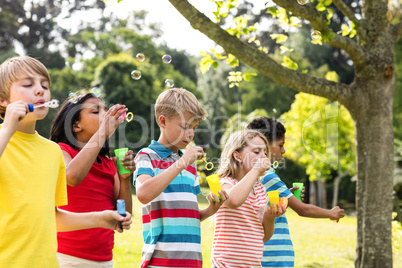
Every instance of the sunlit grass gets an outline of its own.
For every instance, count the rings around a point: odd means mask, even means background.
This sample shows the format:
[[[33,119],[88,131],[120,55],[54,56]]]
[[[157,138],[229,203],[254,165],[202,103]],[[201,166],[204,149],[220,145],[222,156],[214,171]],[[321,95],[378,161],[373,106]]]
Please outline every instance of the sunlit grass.
[[[338,223],[333,223],[326,219],[315,219],[299,217],[295,212],[289,209],[287,213],[292,240],[294,244],[296,257],[295,267],[310,268],[350,268],[354,267],[355,250],[356,242],[356,217],[345,217]],[[134,213],[132,228],[122,234],[116,233],[115,237],[114,260],[114,268],[139,267],[143,242],[141,220],[141,206],[136,197],[133,195],[133,207]],[[213,220],[209,219],[201,223],[202,244],[204,263],[203,268],[211,268],[211,263],[210,258],[214,226]],[[394,259],[394,268],[402,268],[402,251]],[[200,208],[204,208],[208,205],[204,196],[200,195],[199,200]],[[209,190],[203,189],[204,194]]]

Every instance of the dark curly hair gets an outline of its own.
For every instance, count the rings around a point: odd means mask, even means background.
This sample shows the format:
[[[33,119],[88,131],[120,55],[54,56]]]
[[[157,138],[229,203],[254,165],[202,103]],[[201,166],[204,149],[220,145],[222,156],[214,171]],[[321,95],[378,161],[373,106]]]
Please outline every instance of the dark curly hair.
[[[247,129],[252,129],[257,130],[263,133],[270,143],[279,139],[280,139],[284,138],[286,130],[282,123],[278,121],[271,118],[265,117],[262,117],[255,119],[248,124]]]

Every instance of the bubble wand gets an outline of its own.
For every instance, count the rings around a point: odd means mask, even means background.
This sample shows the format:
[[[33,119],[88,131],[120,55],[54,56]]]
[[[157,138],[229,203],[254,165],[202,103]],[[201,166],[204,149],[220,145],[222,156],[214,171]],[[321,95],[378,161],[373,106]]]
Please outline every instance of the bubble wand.
[[[28,106],[29,112],[33,112],[35,108],[46,107],[53,108],[57,108],[59,105],[59,101],[55,99],[52,100],[39,105],[35,105],[35,106],[31,103],[28,104]]]

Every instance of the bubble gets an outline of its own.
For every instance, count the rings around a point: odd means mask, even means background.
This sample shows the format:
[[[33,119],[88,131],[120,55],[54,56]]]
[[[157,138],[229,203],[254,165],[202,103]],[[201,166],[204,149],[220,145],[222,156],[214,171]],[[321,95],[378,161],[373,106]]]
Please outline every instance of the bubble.
[[[313,41],[320,41],[322,37],[321,34],[321,32],[320,31],[314,30],[313,32],[312,30],[311,37]]]
[[[137,80],[139,80],[141,77],[141,72],[137,70],[133,70],[131,73],[131,75],[132,79]]]
[[[183,54],[186,56],[190,56],[192,54],[190,52],[186,50],[185,52],[184,50]]]
[[[171,79],[166,79],[165,81],[166,87],[172,88],[174,85],[174,81]]]
[[[138,53],[136,56],[137,60],[141,62],[143,62],[145,59],[145,55],[141,53]]]
[[[162,59],[164,63],[171,63],[172,59],[172,57],[171,56],[166,54],[167,55],[163,55]]]
[[[273,109],[273,112],[276,113],[277,113],[277,111],[274,107]]]
[[[298,4],[303,5],[307,4],[309,1],[310,0],[297,0]]]
[[[97,87],[93,87],[91,90],[92,95],[95,97],[99,98],[101,95],[101,89]]]
[[[78,97],[76,93],[72,92],[70,92],[68,96],[68,98],[70,102],[75,104],[76,103],[78,102]]]

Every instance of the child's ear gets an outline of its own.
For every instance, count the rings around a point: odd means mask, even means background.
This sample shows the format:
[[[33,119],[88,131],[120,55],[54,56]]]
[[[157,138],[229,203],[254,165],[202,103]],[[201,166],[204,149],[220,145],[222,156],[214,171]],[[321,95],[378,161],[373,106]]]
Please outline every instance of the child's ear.
[[[6,107],[9,103],[8,101],[1,99],[0,100],[0,106]]]
[[[81,131],[82,129],[80,126],[78,121],[74,123],[73,126],[73,130],[72,128],[73,132],[75,132],[76,133]]]
[[[242,161],[238,151],[234,151],[236,152],[233,152],[233,156],[235,160],[241,163]]]
[[[166,119],[167,119],[165,115],[160,115],[158,119],[159,125],[160,127],[165,128],[166,126]]]

